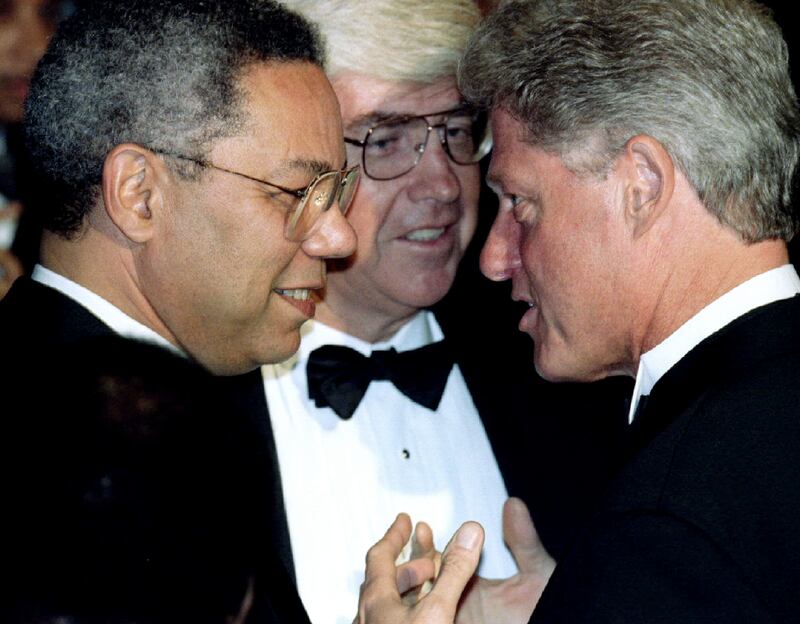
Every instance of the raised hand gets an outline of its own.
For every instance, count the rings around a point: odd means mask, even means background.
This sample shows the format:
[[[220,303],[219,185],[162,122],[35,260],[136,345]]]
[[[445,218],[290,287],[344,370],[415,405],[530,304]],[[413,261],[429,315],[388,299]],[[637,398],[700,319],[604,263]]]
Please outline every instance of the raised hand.
[[[504,539],[516,562],[520,573],[504,580],[492,580],[475,577],[468,588],[457,614],[456,624],[526,624],[555,567],[555,562],[541,543],[526,506],[519,498],[509,498],[504,505],[503,514]]]
[[[435,557],[419,557],[399,566],[394,564],[411,534],[411,520],[406,514],[400,514],[382,539],[368,551],[365,580],[362,586],[359,602],[359,611],[356,621],[360,624],[450,624],[454,622],[456,609],[464,589],[477,568],[484,539],[483,529],[478,523],[468,522],[461,526],[442,553],[440,574],[435,575]],[[433,586],[430,592],[414,604],[408,604],[402,600],[402,595],[434,577]],[[416,538],[423,553],[433,550],[432,537],[427,541],[424,533]]]

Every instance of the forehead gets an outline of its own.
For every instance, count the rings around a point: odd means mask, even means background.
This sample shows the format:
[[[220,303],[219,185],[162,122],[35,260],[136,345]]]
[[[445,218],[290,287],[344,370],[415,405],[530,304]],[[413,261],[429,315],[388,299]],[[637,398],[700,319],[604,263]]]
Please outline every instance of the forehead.
[[[337,75],[332,81],[333,86],[340,103],[344,125],[349,129],[359,126],[368,126],[382,118],[400,115],[421,115],[457,107],[461,99],[454,77],[443,78],[433,83],[427,84],[390,81],[350,72]]]
[[[319,67],[308,62],[273,62],[253,65],[243,75],[238,84],[245,94],[242,106],[244,114],[244,126],[237,135],[223,142],[260,158],[268,168],[294,161],[315,161],[327,163],[329,169],[342,167],[344,160],[341,119],[337,101],[329,82]]]
[[[487,180],[492,185],[498,185],[509,184],[524,171],[529,171],[536,162],[541,151],[524,140],[525,134],[525,126],[503,109],[493,109],[490,117],[493,140],[493,146],[491,160]]]

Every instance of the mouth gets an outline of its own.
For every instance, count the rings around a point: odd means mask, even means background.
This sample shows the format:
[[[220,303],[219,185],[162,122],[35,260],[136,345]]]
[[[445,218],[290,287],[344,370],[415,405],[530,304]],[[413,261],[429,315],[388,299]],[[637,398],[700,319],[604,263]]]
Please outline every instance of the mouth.
[[[533,337],[536,330],[539,313],[539,308],[537,304],[532,301],[526,300],[524,302],[527,307],[519,322],[518,329],[523,332],[527,333]]]
[[[279,295],[285,300],[296,308],[308,318],[312,318],[314,316],[316,304],[311,295],[316,289],[308,288],[284,289],[276,288],[272,290]]]
[[[431,227],[427,228],[422,228],[410,231],[401,238],[415,242],[429,242],[437,240],[444,234],[447,229],[446,227]]]
[[[438,225],[428,225],[414,229],[408,231],[398,238],[398,240],[414,244],[422,248],[437,248],[451,241],[453,237],[455,222]]]

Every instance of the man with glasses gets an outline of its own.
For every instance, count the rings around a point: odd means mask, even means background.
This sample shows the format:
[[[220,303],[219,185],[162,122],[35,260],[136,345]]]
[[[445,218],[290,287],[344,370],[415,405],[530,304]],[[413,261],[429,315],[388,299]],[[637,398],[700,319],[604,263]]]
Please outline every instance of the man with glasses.
[[[277,526],[285,509],[285,558],[294,568],[300,593],[313,623],[350,622],[355,611],[365,552],[401,509],[429,522],[436,535],[446,535],[466,518],[477,518],[491,528],[480,571],[491,578],[516,573],[514,558],[503,543],[502,508],[509,493],[525,496],[538,520],[545,498],[527,495],[543,483],[553,484],[557,478],[527,479],[547,468],[544,436],[529,442],[520,422],[548,419],[548,394],[535,378],[530,355],[500,312],[486,311],[483,293],[494,295],[498,309],[507,295],[473,282],[457,294],[456,274],[477,226],[481,159],[491,147],[484,116],[464,104],[455,84],[456,62],[481,16],[472,0],[351,0],[335,3],[293,0],[284,2],[315,22],[327,39],[328,71],[341,108],[349,164],[361,164],[363,176],[348,217],[358,236],[357,252],[349,259],[329,263],[330,277],[315,320],[303,328],[300,352],[285,363],[264,367],[265,387],[281,482],[274,487],[283,493]],[[540,523],[547,538],[560,538],[569,532],[566,521],[558,527],[554,515]],[[566,484],[558,496],[562,511],[585,496]],[[576,473],[584,460],[576,435],[570,440]]]
[[[32,79],[24,129],[33,159],[58,200],[48,207],[41,262],[30,279],[20,278],[0,305],[0,327],[13,329],[2,336],[4,418],[25,417],[26,392],[48,392],[47,376],[73,364],[69,351],[112,333],[176,351],[216,375],[237,375],[291,355],[299,346],[301,325],[315,314],[314,293],[326,286],[325,258],[349,256],[356,242],[345,217],[359,174],[357,165],[348,166],[336,98],[322,70],[320,45],[305,20],[267,0],[90,2],[60,28]],[[276,590],[272,607],[286,621],[304,621],[302,607],[290,591]],[[246,401],[251,376],[219,380],[250,411],[260,406]],[[239,413],[219,414],[222,429]],[[261,393],[260,373],[255,371],[255,388]],[[280,587],[281,570],[271,580]]]
[[[587,380],[619,373],[635,379],[621,471],[564,559],[527,576],[504,583],[474,579],[460,595],[478,561],[482,530],[467,523],[444,555],[441,574],[428,598],[409,609],[399,594],[414,582],[413,573],[398,574],[393,563],[411,528],[403,516],[370,555],[360,623],[449,624],[459,622],[558,624],[683,623],[772,624],[798,621],[800,614],[800,499],[797,484],[800,448],[800,278],[788,258],[787,243],[800,229],[800,213],[793,195],[800,156],[800,111],[781,30],[763,6],[749,0],[517,0],[507,2],[479,28],[459,67],[459,83],[469,100],[489,106],[495,144],[487,179],[500,198],[500,208],[480,259],[487,278],[512,281],[514,296],[529,304],[519,326],[534,340],[536,368],[549,379]]]

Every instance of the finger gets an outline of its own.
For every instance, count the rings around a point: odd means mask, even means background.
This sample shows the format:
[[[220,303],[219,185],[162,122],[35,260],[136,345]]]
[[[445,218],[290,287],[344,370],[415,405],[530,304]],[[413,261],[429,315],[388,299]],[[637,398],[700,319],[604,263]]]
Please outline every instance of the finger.
[[[397,586],[397,575],[395,561],[397,557],[410,537],[412,525],[408,515],[401,513],[397,517],[386,533],[367,553],[366,560],[365,580],[361,587],[359,599],[359,618],[363,621],[370,610],[382,608],[385,604],[400,600],[400,593]]]
[[[396,568],[396,583],[399,594],[403,594],[422,585],[427,581],[433,578],[435,571],[435,564],[431,559],[427,558],[412,559]]]
[[[381,596],[400,596],[397,587],[395,561],[411,535],[411,519],[408,514],[400,513],[385,534],[367,553],[367,565],[364,575],[364,584],[361,591],[362,595],[368,593],[372,597],[377,598]]]
[[[412,559],[424,557],[432,558],[435,549],[432,530],[428,524],[424,522],[419,522],[416,526],[412,539],[412,548],[411,557]]]
[[[383,537],[369,549],[366,559],[365,584],[373,578],[391,578],[393,586],[395,578],[395,561],[409,539],[412,527],[410,517],[404,513],[400,513],[396,518]]]
[[[555,566],[555,561],[549,554],[542,543],[536,530],[527,507],[523,501],[518,498],[512,497],[506,501],[503,511],[503,525],[504,539],[520,571],[524,573],[550,574]]]
[[[416,593],[416,600],[420,599],[429,593],[433,586],[433,581],[438,575],[440,570],[442,554],[436,548],[434,542],[432,529],[425,522],[419,522],[416,528],[413,540],[412,557],[419,558],[423,557],[432,560],[434,565],[433,574],[418,589]]]
[[[436,602],[438,610],[443,614],[446,621],[452,621],[455,616],[456,609],[464,589],[474,574],[479,562],[484,540],[484,531],[480,524],[473,522],[465,522],[454,535],[443,552],[441,570],[432,590],[425,600],[429,602]]]

